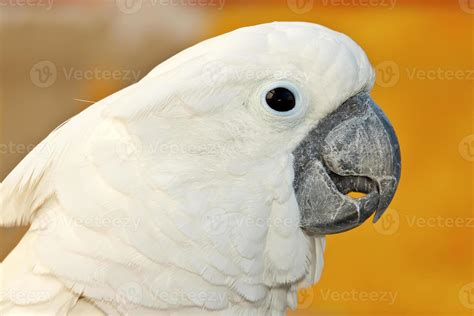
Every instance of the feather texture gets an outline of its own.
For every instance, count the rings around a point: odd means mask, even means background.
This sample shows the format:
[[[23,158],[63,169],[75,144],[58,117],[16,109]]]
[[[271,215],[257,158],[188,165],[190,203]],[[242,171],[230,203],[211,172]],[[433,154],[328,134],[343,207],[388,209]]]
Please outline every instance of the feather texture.
[[[345,36],[322,27],[304,23],[273,23],[239,30],[202,43],[177,55],[159,66],[141,81],[95,104],[54,131],[0,185],[0,226],[32,222],[31,228],[21,243],[4,262],[0,311],[15,313],[49,314],[88,313],[115,315],[284,315],[288,307],[295,308],[297,286],[310,286],[319,279],[323,264],[324,236],[307,236],[300,228],[300,214],[293,187],[294,176],[292,150],[318,120],[335,108],[351,93],[371,87],[373,76],[370,65],[358,46]],[[310,87],[316,81],[321,86],[306,97],[318,106],[307,107],[302,116],[286,120],[270,116],[261,106],[257,88],[275,79],[276,71],[288,71],[290,78],[297,71],[295,81]],[[212,85],[202,81],[207,64],[221,62],[225,71]],[[45,290],[45,295],[29,301],[4,293],[34,293]],[[249,79],[244,72],[251,60],[253,74],[264,73]]]

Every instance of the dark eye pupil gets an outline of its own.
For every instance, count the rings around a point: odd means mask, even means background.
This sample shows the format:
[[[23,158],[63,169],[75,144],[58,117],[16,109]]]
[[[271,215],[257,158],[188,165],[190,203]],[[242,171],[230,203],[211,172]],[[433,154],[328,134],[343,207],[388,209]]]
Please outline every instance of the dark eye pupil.
[[[276,88],[269,91],[266,95],[266,102],[270,108],[276,111],[281,112],[286,112],[292,110],[295,106],[295,97],[292,92],[285,88]]]

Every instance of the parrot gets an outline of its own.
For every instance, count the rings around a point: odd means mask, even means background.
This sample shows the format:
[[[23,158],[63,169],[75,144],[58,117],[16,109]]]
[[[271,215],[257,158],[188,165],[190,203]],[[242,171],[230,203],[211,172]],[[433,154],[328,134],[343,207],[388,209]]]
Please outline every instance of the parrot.
[[[238,29],[206,40],[182,51],[157,66],[137,82],[93,104],[55,129],[26,156],[0,184],[0,226],[30,225],[27,233],[0,265],[0,315],[284,315],[298,304],[298,290],[318,283],[322,271],[326,235],[340,233],[357,227],[371,217],[377,222],[394,198],[401,174],[400,146],[392,124],[370,95],[376,74],[362,48],[346,35],[317,24],[306,22],[272,22]]]

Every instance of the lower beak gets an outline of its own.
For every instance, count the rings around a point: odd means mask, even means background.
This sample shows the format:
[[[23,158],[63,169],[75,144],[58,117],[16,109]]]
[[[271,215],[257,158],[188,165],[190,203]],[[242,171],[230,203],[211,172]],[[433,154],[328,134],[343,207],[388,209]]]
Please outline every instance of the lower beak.
[[[358,226],[375,213],[374,222],[380,218],[394,197],[400,179],[401,161],[399,144],[393,128],[383,112],[366,93],[361,93],[346,101],[335,111],[322,120],[297,147],[293,153],[295,157],[295,175],[294,186],[301,213],[301,227],[310,234],[327,234],[343,232]],[[352,198],[346,195],[350,192],[360,192],[366,194],[363,198]]]

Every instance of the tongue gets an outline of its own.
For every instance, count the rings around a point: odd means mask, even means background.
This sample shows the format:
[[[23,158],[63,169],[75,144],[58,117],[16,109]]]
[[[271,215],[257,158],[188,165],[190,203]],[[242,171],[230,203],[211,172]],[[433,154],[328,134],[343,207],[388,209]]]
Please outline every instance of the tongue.
[[[368,194],[377,191],[377,186],[374,181],[367,177],[361,176],[341,176],[334,173],[330,171],[330,176],[336,185],[336,186],[341,193],[346,194],[350,192],[358,192]]]

